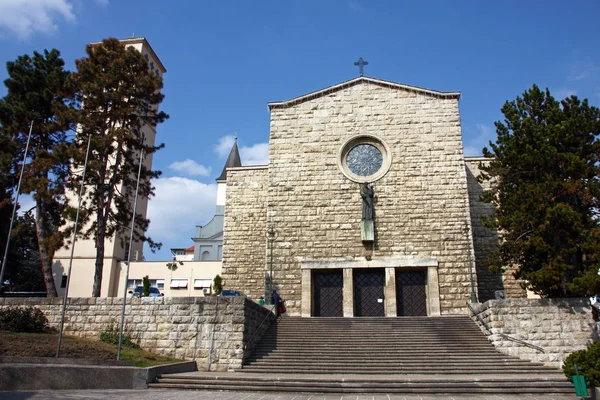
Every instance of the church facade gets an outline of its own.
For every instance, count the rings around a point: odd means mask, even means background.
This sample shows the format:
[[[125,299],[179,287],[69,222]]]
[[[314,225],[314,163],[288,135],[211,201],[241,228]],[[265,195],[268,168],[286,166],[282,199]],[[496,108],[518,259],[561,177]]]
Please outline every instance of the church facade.
[[[480,159],[466,159],[464,155],[457,92],[440,92],[361,76],[354,79],[286,101],[268,103],[271,114],[268,166],[236,167],[227,169],[224,221],[223,272],[225,287],[242,291],[251,298],[269,297],[271,270],[273,286],[285,300],[289,314],[307,316],[372,316],[437,315],[462,313],[473,294],[482,302],[502,290],[516,298],[525,294],[510,275],[493,274],[487,269],[486,248],[498,237],[483,226],[480,218],[491,210],[479,201],[479,194],[483,189],[475,180]],[[364,196],[367,189],[372,191],[372,197]]]

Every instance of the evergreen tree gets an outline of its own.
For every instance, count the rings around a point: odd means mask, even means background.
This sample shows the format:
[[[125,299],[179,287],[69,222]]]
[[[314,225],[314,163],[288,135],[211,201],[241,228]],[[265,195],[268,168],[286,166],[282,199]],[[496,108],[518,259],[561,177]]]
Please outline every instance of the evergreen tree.
[[[13,291],[37,292],[46,291],[44,276],[40,267],[41,262],[38,247],[35,219],[31,212],[27,212],[23,215],[18,217],[14,225],[7,262],[7,267],[4,279],[10,281],[10,290]]]
[[[600,244],[599,209],[600,183],[598,179],[600,150],[598,139],[600,132],[600,110],[573,96],[557,102],[546,89],[545,93],[535,85],[514,101],[506,102],[502,109],[504,122],[496,122],[497,140],[482,152],[491,159],[488,166],[482,166],[481,180],[491,180],[492,189],[483,196],[495,206],[495,217],[487,222],[501,233],[500,244],[490,260],[491,266],[499,268],[516,265],[516,277],[525,280],[536,293],[546,297],[593,295],[599,291]]]
[[[25,55],[18,57],[16,61],[7,63],[8,78],[4,82],[8,90],[7,94],[0,102],[0,120],[3,138],[16,146],[18,156],[12,169],[15,174],[20,170],[30,126],[33,120],[33,128],[21,188],[22,193],[27,194],[32,193],[35,201],[35,222],[40,261],[48,296],[53,297],[57,296],[52,271],[52,264],[55,251],[63,245],[64,233],[59,229],[63,222],[61,216],[66,206],[65,193],[65,186],[68,175],[69,157],[69,132],[74,126],[72,102],[74,92],[70,80],[70,73],[64,70],[64,63],[58,50],[54,49],[41,54],[35,51],[32,57]]]
[[[116,39],[111,38],[86,47],[87,57],[76,61],[77,71],[75,75],[77,85],[80,89],[79,100],[81,104],[80,127],[76,142],[79,149],[74,158],[74,168],[82,165],[88,136],[92,141],[92,151],[86,175],[86,188],[88,192],[82,208],[84,220],[82,236],[94,239],[96,246],[95,272],[92,296],[100,296],[105,248],[105,239],[114,238],[123,244],[131,225],[140,150],[143,149],[145,157],[149,157],[165,145],[151,146],[144,142],[143,126],[155,126],[169,117],[157,109],[164,96],[160,92],[163,80],[153,73],[141,53],[132,47],[126,47]],[[161,172],[151,170],[144,164],[142,168],[139,193],[140,199],[154,195],[150,179],[159,177]],[[145,234],[150,221],[137,214],[134,240],[148,242],[152,251],[161,247]],[[72,178],[73,190],[78,190],[81,175],[75,173]]]

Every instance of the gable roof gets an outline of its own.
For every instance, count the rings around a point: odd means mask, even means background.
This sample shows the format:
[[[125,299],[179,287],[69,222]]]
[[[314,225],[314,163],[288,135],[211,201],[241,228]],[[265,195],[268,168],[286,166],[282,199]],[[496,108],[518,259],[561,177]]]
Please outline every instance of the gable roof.
[[[237,138],[236,138],[225,165],[220,176],[215,180],[219,181],[222,180],[226,180],[227,176],[227,168],[236,167],[240,167],[242,166],[238,148],[237,143]]]
[[[377,79],[364,76],[359,76],[359,77],[313,92],[284,101],[268,103],[269,110],[277,108],[287,108],[306,101],[321,97],[328,94],[362,83],[369,83],[392,88],[405,90],[445,99],[458,99],[460,96],[460,92],[441,92],[419,87],[402,84],[394,82]]]

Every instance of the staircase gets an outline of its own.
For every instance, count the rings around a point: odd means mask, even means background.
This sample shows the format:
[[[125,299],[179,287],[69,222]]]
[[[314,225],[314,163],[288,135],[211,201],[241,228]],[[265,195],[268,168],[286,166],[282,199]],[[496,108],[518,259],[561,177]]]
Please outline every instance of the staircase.
[[[353,318],[310,318],[284,317],[271,326],[245,365],[234,373],[196,373],[163,375],[150,387],[225,390],[279,391],[337,393],[459,394],[541,394],[563,399],[575,398],[573,386],[559,370],[499,353],[468,317],[453,317]]]

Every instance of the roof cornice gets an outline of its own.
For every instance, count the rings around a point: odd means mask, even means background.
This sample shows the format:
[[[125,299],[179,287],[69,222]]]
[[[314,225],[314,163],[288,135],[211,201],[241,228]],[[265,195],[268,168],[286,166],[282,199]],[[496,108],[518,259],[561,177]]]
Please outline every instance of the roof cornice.
[[[361,83],[365,82],[392,88],[405,90],[445,99],[459,99],[461,94],[460,92],[441,92],[419,87],[407,85],[389,81],[382,80],[364,76],[362,76],[313,92],[284,101],[267,103],[270,110],[278,108],[285,108],[335,92],[355,85]]]

